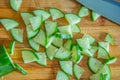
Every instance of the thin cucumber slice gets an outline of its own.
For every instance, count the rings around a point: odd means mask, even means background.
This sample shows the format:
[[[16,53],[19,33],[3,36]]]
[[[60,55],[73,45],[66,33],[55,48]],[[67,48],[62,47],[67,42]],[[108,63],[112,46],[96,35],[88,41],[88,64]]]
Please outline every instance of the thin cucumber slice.
[[[89,15],[89,9],[83,6],[79,11],[78,14],[80,17],[85,17]]]
[[[33,13],[37,16],[42,16],[43,17],[42,20],[44,21],[50,17],[50,15],[47,11],[40,9],[38,10],[34,10]]]
[[[70,80],[68,75],[62,71],[59,70],[57,73],[56,80]]]
[[[65,46],[63,47],[70,51],[72,50],[72,45],[73,43],[71,39],[68,39],[64,44],[63,46]]]
[[[47,64],[46,60],[46,56],[45,52],[36,52],[34,53],[38,56],[38,60],[36,62],[41,65],[46,66]]]
[[[54,40],[55,36],[49,36],[51,37],[47,37],[47,43],[45,47],[46,48],[47,48],[51,45]]]
[[[66,49],[65,48],[61,46],[58,50],[55,55],[55,58],[59,60],[68,60],[71,56],[71,52]]]
[[[112,64],[116,62],[117,60],[117,58],[116,57],[112,57],[108,59],[103,62],[103,64]]]
[[[101,16],[99,14],[93,11],[92,12],[91,17],[92,15],[92,20],[93,22],[99,18]]]
[[[71,61],[60,61],[59,64],[60,62],[60,66],[62,70],[66,73],[70,75],[73,75],[73,69],[72,65],[73,67],[73,62]]]
[[[24,63],[30,63],[38,60],[38,58],[32,50],[22,50],[22,56]]]
[[[20,9],[22,2],[22,0],[10,0],[10,4],[11,8],[15,11],[18,11]]]
[[[3,25],[6,30],[9,30],[19,26],[19,23],[13,19],[9,18],[4,18],[0,20],[1,24]]]
[[[30,46],[33,50],[38,51],[40,46],[38,43],[37,43],[32,39],[28,39],[28,42]]]
[[[9,54],[13,55],[14,53],[15,41],[14,40],[10,42]]]
[[[35,36],[33,40],[37,43],[43,46],[45,46],[47,42],[47,40],[45,32],[41,29],[37,35]]]
[[[50,45],[46,50],[47,58],[48,56],[49,60],[53,60],[54,57],[58,49],[59,48],[54,47],[56,46]]]
[[[105,38],[105,41],[109,42],[111,45],[115,45],[113,44],[115,43],[113,37],[108,33]]]
[[[64,13],[60,10],[56,8],[50,8],[49,10],[52,17],[52,20],[54,20],[64,17]]]
[[[26,69],[25,71],[19,64],[15,63],[14,64],[17,70],[18,69],[23,75],[27,75]]]
[[[97,60],[96,58],[90,57],[88,61],[88,65],[90,70],[95,73],[97,73],[98,70],[103,66],[101,61]]]
[[[57,30],[58,24],[57,22],[47,21],[45,21],[45,26],[46,32],[48,37],[55,34]]]
[[[74,64],[73,68],[73,72],[74,74],[77,79],[77,80],[81,80],[80,79],[84,72],[84,69],[76,64]]]
[[[82,20],[81,19],[78,15],[71,13],[67,13],[66,15],[65,13],[65,18],[68,22],[69,24],[73,25],[78,23]]]
[[[28,12],[21,12],[21,16],[26,26],[30,25],[30,20],[28,20],[32,17],[34,17],[34,15]]]
[[[64,39],[68,39],[72,38],[71,34],[67,34],[58,32],[55,34],[56,37]]]
[[[57,47],[61,47],[63,44],[63,39],[55,37],[52,43],[53,45]]]
[[[96,74],[92,74],[94,75],[90,76],[90,80],[103,80],[103,76],[102,73],[98,73]]]
[[[12,35],[15,40],[21,43],[23,42],[23,29],[19,29],[15,28],[16,29],[11,29],[10,31]]]
[[[71,28],[73,29],[71,29],[73,33],[76,32],[77,33],[81,32],[81,31],[80,27],[76,24],[70,26],[73,26]]]
[[[109,43],[107,42],[98,42],[98,44],[101,48],[102,46],[109,54]]]
[[[40,28],[42,24],[42,16],[35,16],[30,18],[30,22],[32,26],[33,31],[35,31],[39,29],[40,29]]]

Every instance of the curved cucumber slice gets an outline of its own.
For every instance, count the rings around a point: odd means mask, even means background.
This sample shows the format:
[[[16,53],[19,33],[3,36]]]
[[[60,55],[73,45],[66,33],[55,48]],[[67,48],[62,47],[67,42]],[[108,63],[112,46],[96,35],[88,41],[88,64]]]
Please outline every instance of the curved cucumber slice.
[[[22,3],[22,0],[10,0],[10,5],[13,10],[18,11],[19,10]]]
[[[57,73],[56,80],[70,80],[67,74],[62,71],[59,70]]]
[[[72,38],[71,34],[66,34],[57,32],[55,35],[56,37],[64,39],[68,39]]]
[[[63,39],[55,37],[52,43],[53,45],[57,47],[61,47],[63,43]]]
[[[10,18],[2,18],[4,19],[0,19],[1,24],[3,25],[6,30],[9,30],[19,26],[19,23],[16,21]]]
[[[103,62],[103,64],[111,64],[116,62],[117,58],[116,57],[112,57],[108,59]]]
[[[93,11],[92,12],[91,17],[92,15],[92,20],[93,22],[99,18],[101,16],[99,14]]]
[[[81,20],[81,18],[77,15],[72,13],[68,13],[66,14],[65,15],[66,20],[70,23],[68,24],[72,24],[71,25],[79,23]]]
[[[63,71],[68,74],[71,75],[73,74],[73,66],[72,68],[73,64],[72,61],[60,61],[60,66]]]
[[[11,29],[11,31],[10,31],[12,35],[15,40],[21,43],[23,42],[23,30],[21,29]]]
[[[38,60],[36,62],[41,65],[46,66],[47,64],[46,60],[46,56],[45,52],[36,52],[34,53],[38,56]]]
[[[83,75],[84,69],[79,66],[76,64],[74,64],[73,69],[74,74],[77,79],[78,80],[80,80],[81,76]]]
[[[102,63],[103,62],[101,62],[95,58],[91,57],[90,57],[88,61],[88,65],[91,71],[95,73],[97,73],[98,70],[103,66]]]
[[[83,6],[79,11],[78,14],[80,17],[85,17],[89,15],[89,11],[88,8],[87,8]]]
[[[115,45],[113,44],[115,43],[113,37],[108,33],[105,38],[105,41],[109,42],[111,45]]]
[[[9,54],[13,55],[14,53],[15,41],[11,41],[10,43]]]
[[[80,27],[76,24],[74,25],[70,25],[72,26],[71,29],[72,27],[72,32],[78,32],[76,33],[80,32],[81,32],[81,31]]]
[[[50,17],[50,15],[47,11],[40,9],[38,10],[34,10],[33,13],[37,16],[42,16],[43,17],[42,20],[44,21]]]
[[[71,51],[73,42],[72,41],[70,38],[69,40],[67,40],[64,44],[64,48],[65,48],[70,51]]]
[[[56,8],[50,8],[49,10],[52,17],[52,20],[54,20],[64,17],[64,13],[60,10]]]
[[[67,50],[63,47],[61,46],[58,50],[55,55],[55,58],[61,60],[68,60],[71,56],[71,52]]]
[[[103,48],[109,53],[109,43],[107,42],[99,42],[98,45]]]

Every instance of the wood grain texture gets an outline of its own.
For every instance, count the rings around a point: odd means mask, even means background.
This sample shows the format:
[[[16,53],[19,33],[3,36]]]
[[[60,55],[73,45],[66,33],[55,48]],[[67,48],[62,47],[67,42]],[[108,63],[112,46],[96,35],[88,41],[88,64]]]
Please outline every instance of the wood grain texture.
[[[81,26],[82,33],[88,33],[90,34],[98,40],[96,41],[103,41],[104,38],[106,33],[110,33],[114,38],[115,40],[115,44],[114,46],[110,46],[110,55],[112,56],[114,55],[118,57],[117,63],[110,65],[112,74],[112,76],[111,80],[120,80],[120,42],[120,26],[102,17],[100,17],[97,21],[93,22],[91,20],[90,16],[87,17],[81,19],[83,20],[79,23],[80,28]],[[59,68],[58,61],[56,60],[51,61],[47,60],[47,66],[45,67],[43,67],[35,63],[25,64],[23,62],[21,55],[21,50],[29,47],[26,37],[26,33],[25,33],[24,34],[24,43],[20,44],[21,43],[16,43],[15,47],[15,54],[12,56],[10,57],[12,58],[14,62],[19,64],[28,71],[28,75],[25,76],[18,72],[19,71],[14,71],[14,72],[5,76],[1,78],[0,79],[1,80],[55,80],[57,70],[59,70]],[[43,9],[48,10],[48,8],[54,7],[59,9],[66,13],[70,12],[77,13],[81,6],[81,5],[74,0],[23,0],[23,2],[21,8],[19,12],[15,12],[10,8],[9,4],[9,0],[0,0],[0,18],[2,18],[7,17],[12,18],[20,22],[20,24],[19,28],[23,28],[25,32],[25,27],[22,20],[20,16],[20,12],[25,11],[32,12],[32,10],[37,9]],[[9,32],[5,30],[1,24],[0,25],[0,44],[4,44],[7,48],[9,48],[10,40],[11,42],[12,38]],[[89,80],[89,76],[92,75],[92,74],[88,68],[87,63],[87,58],[85,57],[79,65],[85,69],[85,71],[81,79],[82,80]],[[68,23],[63,19],[61,19],[57,21],[60,22],[59,25],[64,25]],[[75,35],[74,40],[75,42],[75,39],[80,37],[82,35],[78,34],[73,34]],[[72,76],[71,80],[75,80]],[[41,50],[43,50],[42,48]]]

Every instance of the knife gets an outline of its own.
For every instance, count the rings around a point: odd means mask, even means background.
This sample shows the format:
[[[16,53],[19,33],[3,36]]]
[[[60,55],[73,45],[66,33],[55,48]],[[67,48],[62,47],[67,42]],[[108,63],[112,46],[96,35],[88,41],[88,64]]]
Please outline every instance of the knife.
[[[100,14],[100,15],[105,17],[116,23],[120,25],[120,0],[77,0],[78,2],[92,10],[97,13]]]

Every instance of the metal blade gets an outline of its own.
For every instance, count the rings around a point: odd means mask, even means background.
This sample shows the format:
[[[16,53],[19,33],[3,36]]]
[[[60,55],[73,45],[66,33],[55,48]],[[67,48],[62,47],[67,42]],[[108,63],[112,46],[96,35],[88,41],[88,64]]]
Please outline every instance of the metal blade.
[[[103,16],[109,19],[118,24],[120,24],[120,0],[77,0],[77,1],[90,9]]]

